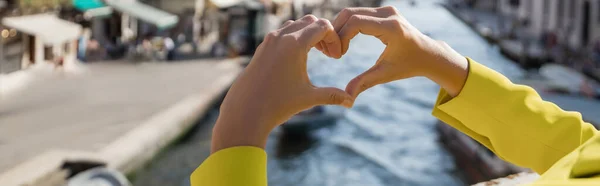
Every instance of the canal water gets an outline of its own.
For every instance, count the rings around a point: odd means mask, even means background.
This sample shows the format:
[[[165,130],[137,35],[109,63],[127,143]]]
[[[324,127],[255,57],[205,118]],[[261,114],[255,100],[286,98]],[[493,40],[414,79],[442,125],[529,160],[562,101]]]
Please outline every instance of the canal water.
[[[344,115],[332,126],[304,136],[289,136],[277,130],[272,133],[267,146],[269,183],[275,186],[284,185],[288,186],[303,185],[345,186],[429,185],[464,185],[459,176],[451,156],[438,142],[438,135],[435,130],[436,119],[430,115],[439,87],[425,78],[414,78],[377,86],[366,91],[358,97],[353,108],[348,110],[338,107],[326,107],[331,110],[344,110]],[[460,53],[504,74],[510,78],[517,78],[523,75],[524,71],[500,54],[498,48],[489,44],[466,25],[457,19],[439,5],[442,0],[420,0],[414,7],[406,1],[390,1],[383,4],[395,6],[414,25],[432,38],[445,41]],[[215,109],[212,114],[208,115],[191,134],[162,154],[145,169],[135,174],[134,185],[189,185],[188,175],[207,157],[210,137],[210,129],[218,113]],[[378,40],[372,37],[361,35],[352,40],[348,54],[338,60],[328,58],[314,50],[309,53],[308,65],[310,78],[316,86],[333,86],[343,89],[350,80],[373,65],[385,46]]]

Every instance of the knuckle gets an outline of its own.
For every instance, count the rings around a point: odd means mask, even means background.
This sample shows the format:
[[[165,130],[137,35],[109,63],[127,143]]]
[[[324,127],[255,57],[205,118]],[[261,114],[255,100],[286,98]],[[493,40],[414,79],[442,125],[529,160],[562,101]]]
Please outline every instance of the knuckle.
[[[352,15],[352,10],[349,8],[345,8],[341,10],[339,14],[339,17],[346,17]]]
[[[268,39],[272,39],[277,38],[278,35],[277,32],[273,31],[271,32],[269,32],[266,37]]]
[[[333,28],[329,20],[321,18],[322,19],[319,19],[316,23],[321,27],[319,28],[325,29],[329,29],[329,28],[333,29]]]
[[[378,9],[384,13],[390,14],[392,15],[399,14],[399,12],[396,7],[392,6],[388,6],[390,5],[386,6],[380,8]]]
[[[281,37],[280,36],[281,41],[291,44],[294,44],[298,42],[298,40],[295,36],[291,35],[285,35]]]
[[[311,23],[315,22],[319,19],[317,17],[311,14],[307,15],[302,18],[302,20],[307,21]]]
[[[388,21],[387,22],[388,26],[393,30],[398,31],[402,31],[403,29],[403,25],[401,21],[397,19],[392,19]]]
[[[328,103],[333,104],[340,103],[342,102],[342,98],[338,95],[334,93],[330,93],[328,101]]]
[[[348,20],[348,24],[355,24],[357,22],[361,21],[361,17],[358,15],[352,15]]]
[[[278,33],[276,31],[272,31],[270,32],[265,36],[265,40],[272,40],[277,38],[278,37]]]
[[[324,25],[328,25],[331,24],[329,20],[323,18],[319,18],[321,19],[318,19],[317,23],[320,24]]]

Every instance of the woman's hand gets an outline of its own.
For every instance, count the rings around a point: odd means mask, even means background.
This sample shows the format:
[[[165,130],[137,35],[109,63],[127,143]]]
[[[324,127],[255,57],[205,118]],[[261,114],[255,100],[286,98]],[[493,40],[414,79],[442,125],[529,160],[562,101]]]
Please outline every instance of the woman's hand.
[[[351,107],[354,99],[345,91],[335,88],[318,88],[312,85],[308,77],[306,63],[308,51],[316,44],[320,42],[328,47],[328,56],[339,58],[342,53],[340,40],[331,23],[323,19],[318,19],[314,16],[308,15],[299,20],[286,22],[281,29],[269,33],[257,50],[250,64],[233,84],[222,103],[220,115],[213,130],[212,153],[228,147],[241,146],[254,146],[264,148],[268,135],[272,129],[281,124],[299,112],[317,105],[327,104],[342,105],[346,107]]]
[[[345,89],[355,98],[363,91],[375,85],[397,80],[418,76],[425,76],[439,84],[452,96],[457,96],[464,84],[468,73],[468,63],[466,58],[456,52],[443,42],[436,41],[423,34],[402,17],[394,7],[388,6],[377,8],[347,8],[341,11],[333,24],[340,37],[342,45],[342,54],[346,53],[351,39],[359,33],[375,36],[387,46],[373,67],[352,80]],[[317,48],[327,54],[322,41]]]

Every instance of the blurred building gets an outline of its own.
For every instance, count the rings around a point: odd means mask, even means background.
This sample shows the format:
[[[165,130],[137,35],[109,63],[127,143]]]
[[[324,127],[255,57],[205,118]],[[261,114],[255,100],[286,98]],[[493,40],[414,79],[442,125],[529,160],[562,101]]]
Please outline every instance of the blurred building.
[[[40,62],[48,62],[62,64],[70,59],[75,39],[80,32],[78,25],[59,19],[56,15],[63,7],[70,5],[70,0],[5,0],[1,2],[0,15],[2,20],[2,24],[0,33],[2,41],[0,47],[0,73],[6,73],[18,70]]]
[[[600,40],[600,0],[484,0],[490,2],[496,2],[497,10],[502,14],[517,21],[521,27],[525,29],[531,37],[541,38],[545,35],[550,34],[556,36],[559,43],[569,47],[574,50],[584,48],[592,47],[593,43]]]
[[[101,48],[106,49],[106,56],[101,56],[96,58],[119,58],[124,56],[130,47],[134,47],[144,39],[155,36],[160,32],[170,28],[174,26],[178,23],[179,19],[176,15],[134,0],[108,0],[104,1],[98,0],[73,0],[74,6],[77,11],[76,15],[70,17],[75,17],[75,21],[83,26],[87,33],[89,30],[90,35],[82,37],[83,43],[87,43],[87,40],[96,42]],[[83,16],[83,20],[76,18]]]
[[[145,4],[134,0],[107,0],[107,5],[111,7],[121,15],[122,40],[127,40],[136,38],[138,36],[142,36],[173,27],[177,24],[179,20],[178,16],[157,8]]]
[[[96,49],[101,52],[94,51],[97,59],[115,58],[125,56],[129,46],[135,46],[140,40],[172,27],[179,21],[177,16],[134,0],[2,0],[0,4],[0,14],[2,21],[0,32],[2,39],[0,47],[0,73],[9,73],[43,61],[52,62],[62,65],[66,61],[77,61],[77,57],[82,58],[89,54],[88,43],[93,42]],[[43,22],[34,20],[33,18],[47,21]],[[55,25],[47,25],[51,22]],[[63,38],[58,42],[57,38]]]
[[[556,19],[554,21],[556,26],[555,28],[561,36],[562,42],[567,43],[570,48],[577,48],[578,46],[587,47],[591,47],[596,42],[600,42],[600,0],[552,0],[547,2],[553,4],[556,9],[555,14]]]

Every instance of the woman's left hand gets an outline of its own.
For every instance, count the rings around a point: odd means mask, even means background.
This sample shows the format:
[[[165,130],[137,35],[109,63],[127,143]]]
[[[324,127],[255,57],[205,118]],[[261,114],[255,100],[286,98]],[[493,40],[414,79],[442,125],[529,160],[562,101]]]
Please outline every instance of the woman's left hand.
[[[330,87],[326,88],[320,88],[313,86],[308,77],[306,64],[308,51],[319,42],[325,45],[327,55],[331,57],[340,58],[342,53],[340,39],[330,22],[324,19],[318,19],[314,16],[308,15],[296,21],[287,21],[281,29],[269,33],[257,50],[250,64],[232,85],[221,106],[221,112],[213,132],[212,149],[213,153],[221,149],[237,146],[253,146],[264,148],[268,135],[272,129],[281,124],[299,112],[318,105],[329,104],[351,107],[354,100],[349,94],[342,90]]]

